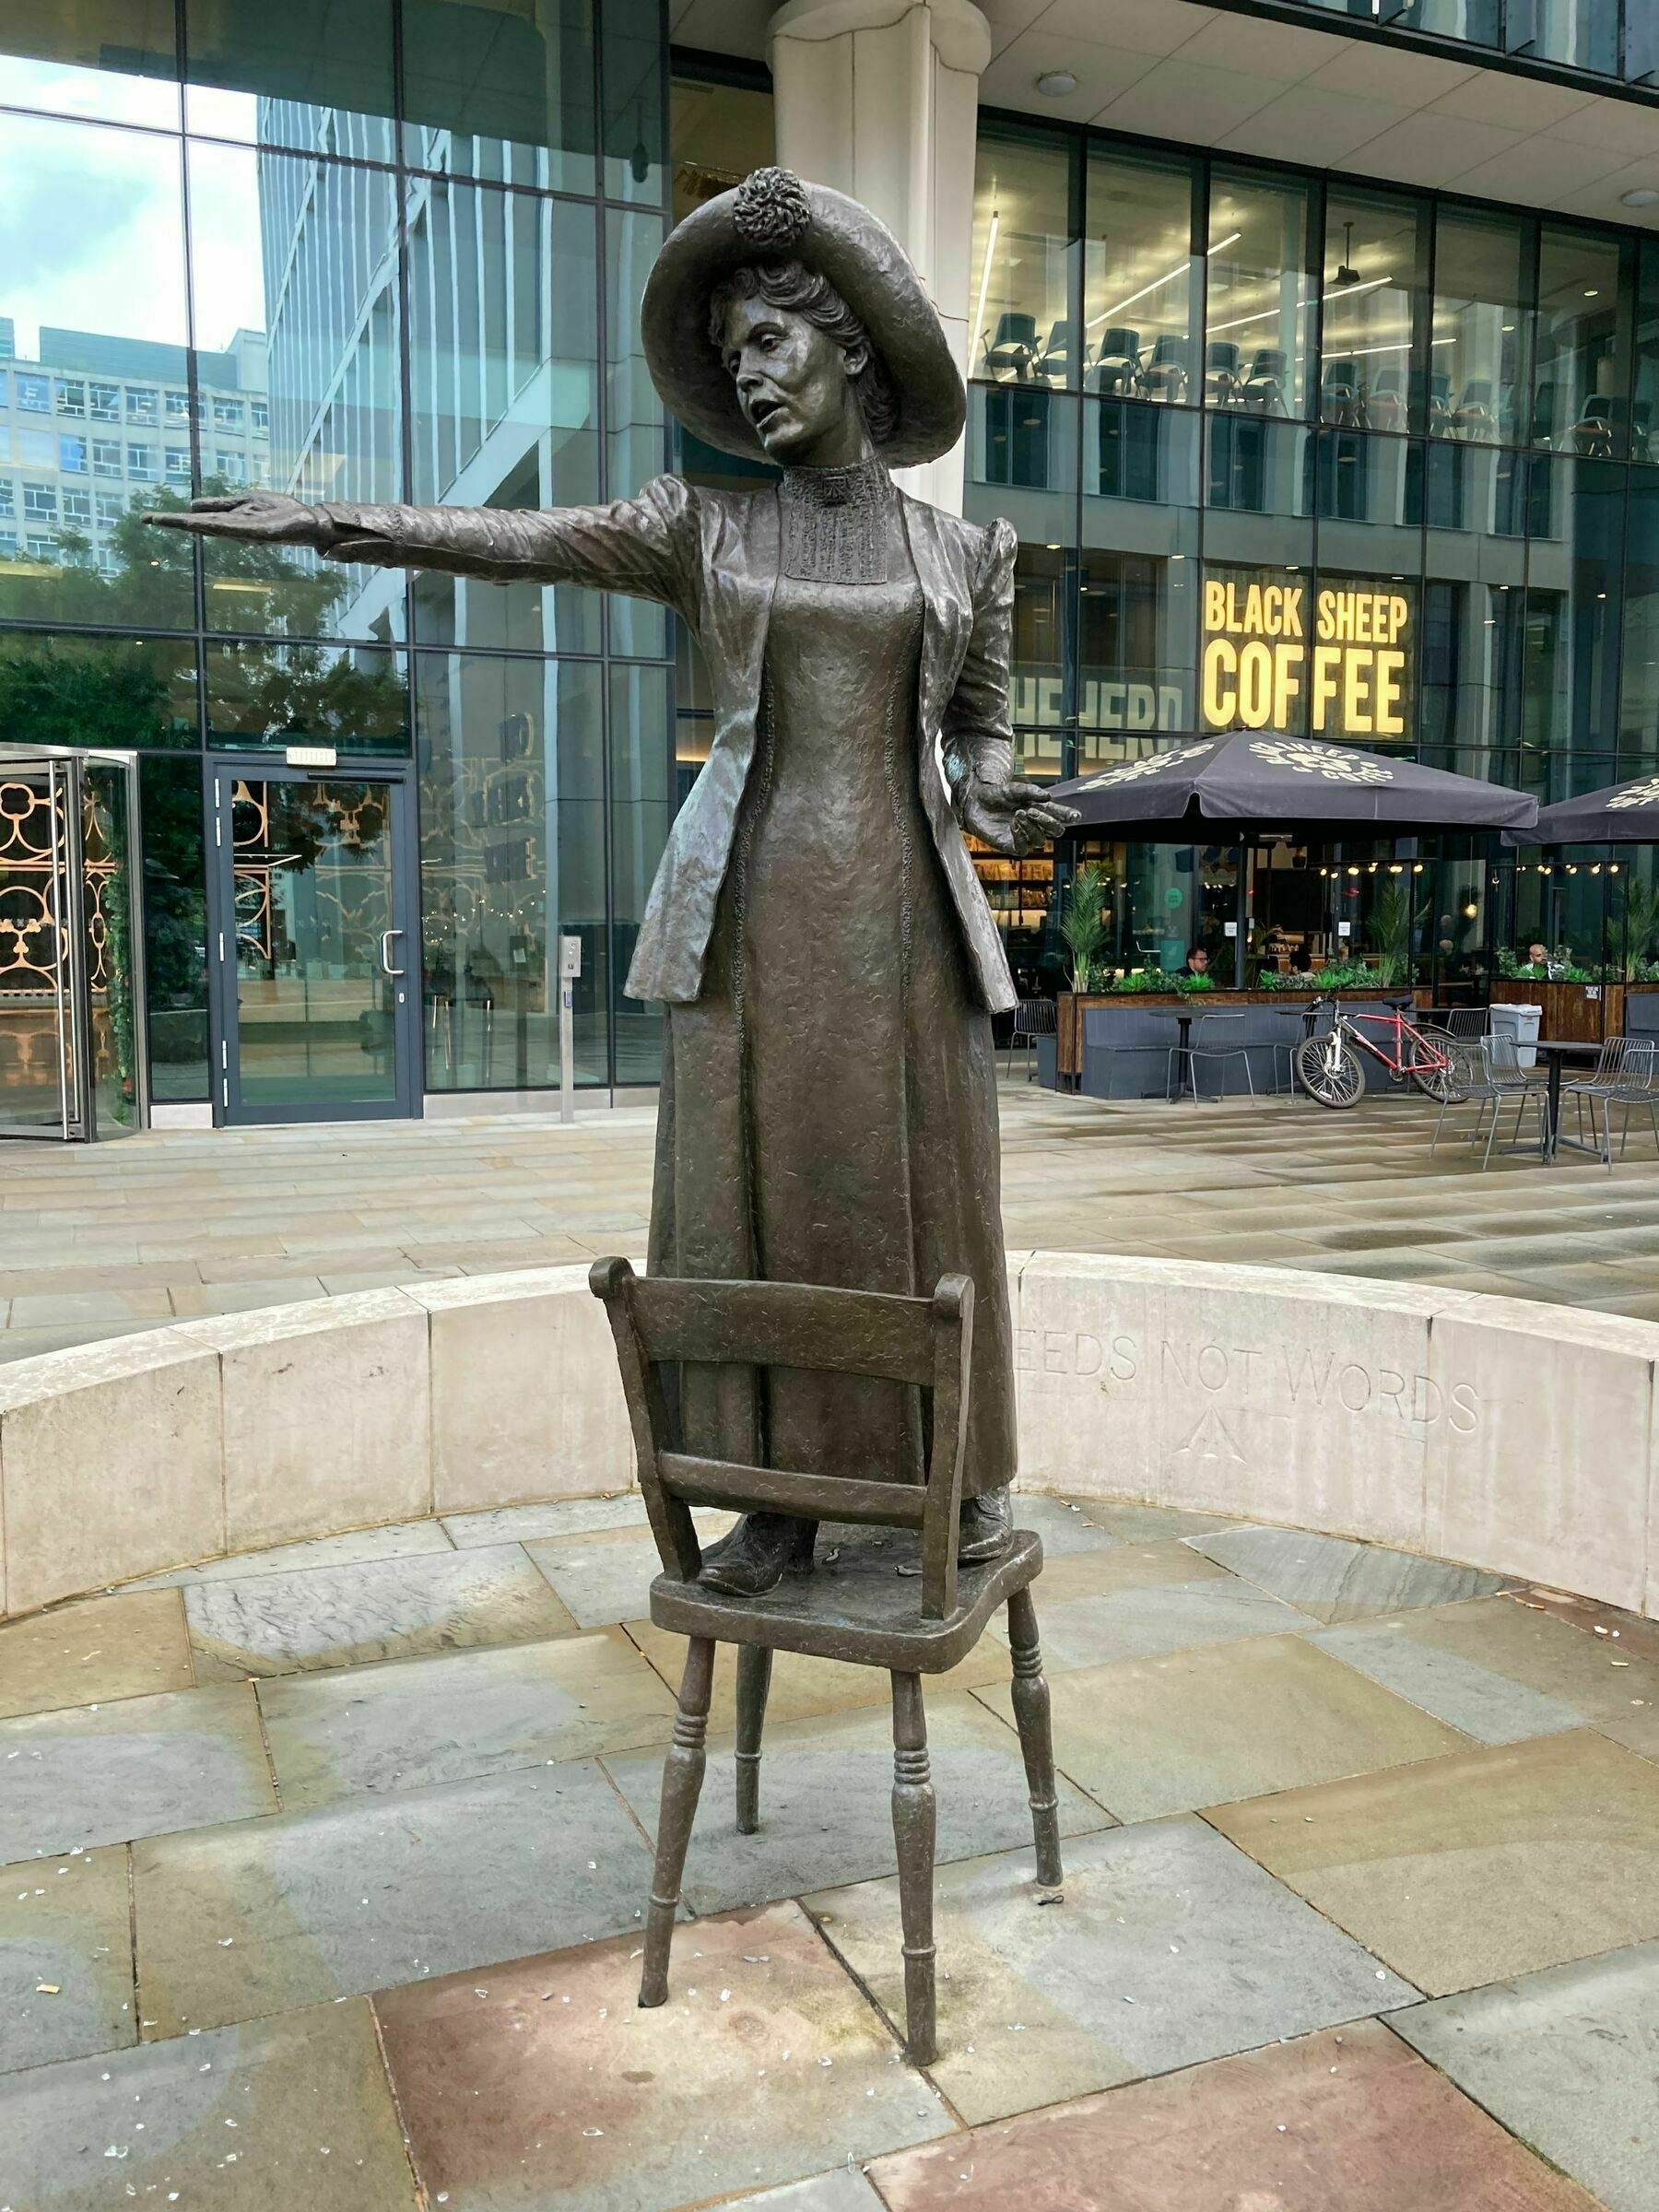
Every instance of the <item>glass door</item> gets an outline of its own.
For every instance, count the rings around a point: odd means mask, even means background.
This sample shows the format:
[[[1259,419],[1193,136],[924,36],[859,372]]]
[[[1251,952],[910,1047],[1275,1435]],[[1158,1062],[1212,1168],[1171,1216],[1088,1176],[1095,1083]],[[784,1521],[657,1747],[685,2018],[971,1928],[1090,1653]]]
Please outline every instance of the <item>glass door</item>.
[[[129,1134],[147,1123],[141,921],[134,861],[137,828],[136,771],[133,756],[38,748],[0,752],[0,1135],[84,1140]]]
[[[314,776],[260,766],[244,771],[224,767],[214,775],[214,825],[220,899],[218,930],[219,1118],[231,1123],[389,1117],[416,1112],[418,1035],[408,956],[413,946],[409,784],[384,772]]]

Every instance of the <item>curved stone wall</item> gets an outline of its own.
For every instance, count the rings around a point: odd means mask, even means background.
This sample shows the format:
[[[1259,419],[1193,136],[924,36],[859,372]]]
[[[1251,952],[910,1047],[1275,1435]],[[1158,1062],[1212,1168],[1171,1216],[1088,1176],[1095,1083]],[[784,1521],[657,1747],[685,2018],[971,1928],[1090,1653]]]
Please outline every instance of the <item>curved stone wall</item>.
[[[1659,1324],[1446,1289],[1208,1264],[1041,1253],[1011,1256],[1023,1485],[1035,1489],[1131,1497],[1347,1535],[1527,1577],[1659,1618],[1659,1498],[1653,1413]],[[579,1266],[359,1294],[173,1326],[0,1367],[0,1566],[8,1614],[184,1563],[386,1521],[629,1487],[633,1459],[606,1322]]]

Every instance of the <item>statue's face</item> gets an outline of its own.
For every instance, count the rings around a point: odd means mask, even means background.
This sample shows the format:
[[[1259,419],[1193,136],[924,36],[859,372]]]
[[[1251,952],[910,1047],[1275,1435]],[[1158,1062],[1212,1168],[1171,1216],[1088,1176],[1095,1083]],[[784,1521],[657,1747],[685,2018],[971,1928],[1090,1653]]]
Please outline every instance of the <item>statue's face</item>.
[[[801,461],[844,425],[858,405],[850,381],[865,364],[803,315],[755,298],[735,300],[726,312],[722,357],[735,383],[739,407],[771,460],[782,465]]]

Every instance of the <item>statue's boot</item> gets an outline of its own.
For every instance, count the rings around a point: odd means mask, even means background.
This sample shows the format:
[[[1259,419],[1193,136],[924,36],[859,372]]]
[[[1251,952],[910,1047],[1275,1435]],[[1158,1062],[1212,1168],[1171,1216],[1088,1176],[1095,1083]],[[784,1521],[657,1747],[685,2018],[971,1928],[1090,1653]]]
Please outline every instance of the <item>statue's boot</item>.
[[[958,1561],[961,1565],[983,1564],[999,1557],[1010,1545],[1014,1533],[1010,1488],[1006,1484],[961,1502],[959,1519]]]
[[[775,1512],[759,1512],[747,1514],[725,1538],[707,1552],[698,1580],[703,1586],[737,1595],[759,1595],[775,1588],[786,1571],[800,1574],[810,1573],[818,1523]]]

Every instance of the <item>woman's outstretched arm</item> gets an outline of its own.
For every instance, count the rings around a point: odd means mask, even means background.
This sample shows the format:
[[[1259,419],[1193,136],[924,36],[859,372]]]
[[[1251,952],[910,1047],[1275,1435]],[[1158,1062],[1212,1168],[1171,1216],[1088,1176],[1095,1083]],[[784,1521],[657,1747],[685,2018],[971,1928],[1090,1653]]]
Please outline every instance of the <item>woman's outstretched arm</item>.
[[[636,497],[605,506],[532,510],[304,502],[267,492],[201,499],[184,509],[152,512],[144,518],[157,527],[308,548],[335,561],[437,571],[501,582],[574,582],[662,602],[696,626],[701,573],[694,493],[677,477],[664,477],[649,482]]]

